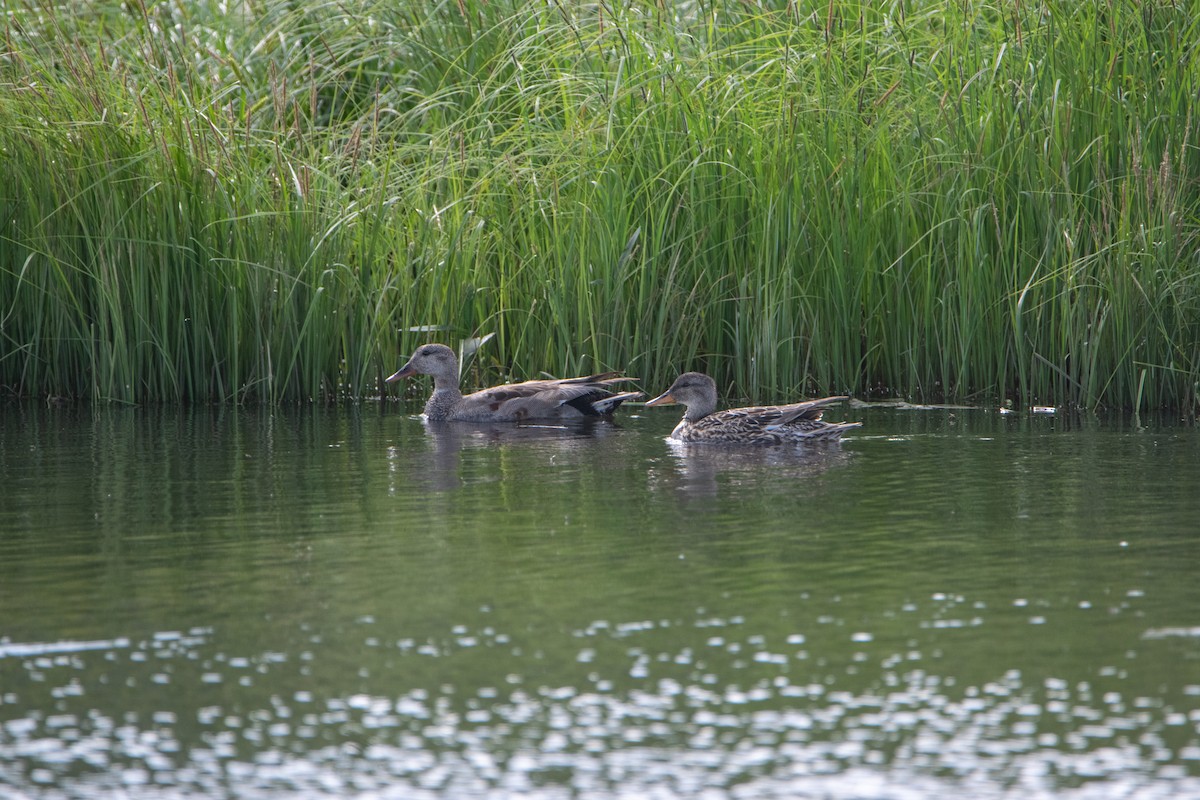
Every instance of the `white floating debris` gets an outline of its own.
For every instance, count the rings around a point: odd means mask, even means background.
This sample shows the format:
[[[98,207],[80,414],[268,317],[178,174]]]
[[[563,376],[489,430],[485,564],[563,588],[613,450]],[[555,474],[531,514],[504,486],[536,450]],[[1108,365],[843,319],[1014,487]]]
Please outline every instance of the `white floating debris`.
[[[1037,414],[1045,414],[1052,415],[1056,413],[1056,407],[1050,406],[1032,406],[1032,413]]]
[[[1150,629],[1144,632],[1142,638],[1147,639],[1184,638],[1200,638],[1200,627],[1166,627],[1164,628],[1156,628]]]
[[[11,657],[27,657],[46,654],[71,653],[94,650],[102,650],[124,648],[128,648],[130,644],[129,638],[119,638],[112,640],[74,641],[40,642],[0,642],[0,658]]]

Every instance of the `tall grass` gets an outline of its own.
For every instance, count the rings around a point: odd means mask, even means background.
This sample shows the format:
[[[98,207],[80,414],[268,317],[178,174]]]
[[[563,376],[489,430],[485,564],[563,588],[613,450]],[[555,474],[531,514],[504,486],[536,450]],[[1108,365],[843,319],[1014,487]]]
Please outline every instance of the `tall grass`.
[[[827,392],[1095,406],[1194,408],[1200,388],[1200,154],[1194,110],[1200,90],[1200,25],[1187,4],[1028,2],[642,2],[292,2],[97,4],[23,2],[8,5],[0,77],[0,383],[11,393],[123,400],[299,401],[372,394],[400,355],[423,341],[496,333],[480,380],[622,367],[659,386],[687,367],[708,370],[729,393],[764,400]]]

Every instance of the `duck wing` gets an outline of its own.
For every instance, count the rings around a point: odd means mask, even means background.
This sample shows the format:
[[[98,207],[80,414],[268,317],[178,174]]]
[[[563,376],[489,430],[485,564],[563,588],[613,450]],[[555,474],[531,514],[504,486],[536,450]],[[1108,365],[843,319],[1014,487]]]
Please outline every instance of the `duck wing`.
[[[529,381],[525,383],[566,384],[595,384],[608,385],[637,379],[623,376],[620,371],[610,371],[587,376],[563,379],[549,379]]]
[[[552,419],[575,416],[599,416],[610,413],[625,400],[641,394],[637,392],[617,393],[607,387],[621,382],[635,380],[612,372],[576,378],[535,380],[493,387],[465,396],[455,414],[461,419],[504,421],[520,421],[534,419]]]
[[[767,408],[773,418],[764,426],[769,430],[773,430],[783,426],[801,421],[817,422],[821,420],[825,407],[849,398],[845,396],[833,396],[794,404]]]

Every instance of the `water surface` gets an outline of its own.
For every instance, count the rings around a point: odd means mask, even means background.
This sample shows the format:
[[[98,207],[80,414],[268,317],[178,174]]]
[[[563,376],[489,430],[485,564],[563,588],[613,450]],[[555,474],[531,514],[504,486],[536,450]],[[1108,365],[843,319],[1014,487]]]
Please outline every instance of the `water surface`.
[[[834,409],[828,417],[865,422],[843,445],[799,450],[724,451],[667,444],[675,410],[637,409],[615,423],[578,427],[426,426],[405,406],[371,404],[346,409],[190,410],[5,406],[0,418],[0,798],[469,798],[863,798],[1200,797],[1200,434],[1188,425],[957,410]]]

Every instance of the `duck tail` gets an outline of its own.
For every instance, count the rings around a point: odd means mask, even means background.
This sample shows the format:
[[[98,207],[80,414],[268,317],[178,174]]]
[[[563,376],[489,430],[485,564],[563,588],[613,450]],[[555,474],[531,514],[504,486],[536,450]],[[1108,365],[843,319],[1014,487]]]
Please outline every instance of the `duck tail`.
[[[642,392],[633,391],[617,393],[592,401],[590,405],[596,414],[601,415],[607,415],[611,414],[617,410],[623,402],[644,396]]]

